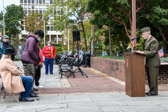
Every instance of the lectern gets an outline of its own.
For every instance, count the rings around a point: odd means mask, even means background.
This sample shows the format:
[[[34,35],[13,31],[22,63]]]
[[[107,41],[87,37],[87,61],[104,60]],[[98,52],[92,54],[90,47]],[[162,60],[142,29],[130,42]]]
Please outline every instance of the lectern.
[[[132,97],[141,97],[145,96],[145,56],[141,54],[133,53],[126,53],[125,62],[125,72],[126,78],[125,76],[126,80],[125,78],[126,86],[126,94]]]

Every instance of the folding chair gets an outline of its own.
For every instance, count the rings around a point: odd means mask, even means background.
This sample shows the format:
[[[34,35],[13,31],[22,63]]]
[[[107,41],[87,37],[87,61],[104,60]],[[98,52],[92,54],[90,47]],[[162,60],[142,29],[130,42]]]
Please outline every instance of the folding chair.
[[[61,77],[61,79],[64,74],[62,73],[69,72],[71,76],[72,74],[75,79],[75,76],[73,70],[73,66],[74,58],[70,57],[68,57],[66,63],[65,61],[63,62],[59,65],[60,67],[59,66]]]

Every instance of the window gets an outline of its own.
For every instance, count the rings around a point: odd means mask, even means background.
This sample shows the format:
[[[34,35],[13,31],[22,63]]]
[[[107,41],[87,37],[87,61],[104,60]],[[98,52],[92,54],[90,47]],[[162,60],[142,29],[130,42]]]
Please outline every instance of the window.
[[[47,0],[45,1],[47,5],[48,4],[50,3],[50,0]]]
[[[50,0],[50,4],[54,3],[53,2],[53,0]]]
[[[40,11],[38,12],[42,14],[42,10],[38,10]]]
[[[45,4],[45,0],[43,0],[44,5]]]
[[[42,4],[42,0],[39,0],[39,3]]]
[[[24,3],[27,3],[27,0],[24,0]]]
[[[34,3],[34,0],[32,0],[32,3]]]
[[[20,3],[23,3],[23,0],[20,0]]]
[[[28,3],[31,3],[31,0],[28,0]]]
[[[34,6],[32,6],[32,9],[34,9]]]
[[[27,10],[23,11],[25,12],[25,15],[27,15]]]

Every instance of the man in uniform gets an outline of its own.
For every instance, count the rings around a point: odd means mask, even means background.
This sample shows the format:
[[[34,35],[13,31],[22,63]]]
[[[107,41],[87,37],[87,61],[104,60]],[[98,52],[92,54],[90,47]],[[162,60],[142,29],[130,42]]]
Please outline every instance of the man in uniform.
[[[150,27],[146,27],[141,29],[142,36],[145,40],[146,38],[145,46],[145,50],[143,51],[136,51],[136,52],[144,54],[146,57],[146,65],[147,73],[149,88],[150,89],[148,93],[146,93],[147,96],[151,96],[158,95],[158,76],[159,72],[160,60],[158,53],[158,47],[159,43],[158,42],[151,34],[151,32]]]

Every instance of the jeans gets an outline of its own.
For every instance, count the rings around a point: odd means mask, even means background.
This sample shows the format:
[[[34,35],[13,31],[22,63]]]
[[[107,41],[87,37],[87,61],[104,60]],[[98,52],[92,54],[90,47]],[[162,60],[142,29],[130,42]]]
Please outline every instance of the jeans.
[[[33,78],[30,76],[21,76],[22,82],[24,86],[25,90],[25,91],[20,94],[20,97],[23,98],[29,98],[29,94],[31,91],[31,90],[33,83]]]
[[[45,58],[45,71],[46,69],[45,73],[48,74],[48,66],[50,63],[50,74],[53,74],[53,59]]]

